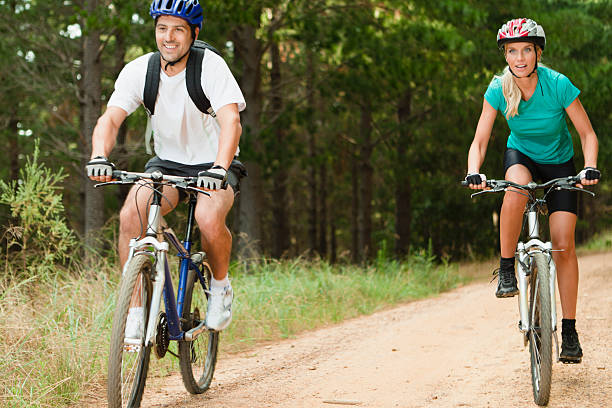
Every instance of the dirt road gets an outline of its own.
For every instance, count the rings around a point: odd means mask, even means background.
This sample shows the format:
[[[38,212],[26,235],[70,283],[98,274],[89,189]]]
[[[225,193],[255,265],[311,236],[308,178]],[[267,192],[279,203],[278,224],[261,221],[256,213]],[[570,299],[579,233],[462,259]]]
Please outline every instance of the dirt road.
[[[529,368],[529,353],[517,328],[518,310],[516,299],[495,299],[493,284],[475,283],[434,298],[408,304],[370,316],[352,320],[339,325],[307,333],[297,338],[261,347],[244,354],[220,357],[211,389],[202,396],[190,396],[184,389],[179,375],[149,379],[143,407],[321,407],[347,406],[374,407],[533,407]],[[554,364],[550,407],[612,407],[612,275],[612,253],[580,256],[581,280],[577,328],[580,334],[585,357],[581,365]]]

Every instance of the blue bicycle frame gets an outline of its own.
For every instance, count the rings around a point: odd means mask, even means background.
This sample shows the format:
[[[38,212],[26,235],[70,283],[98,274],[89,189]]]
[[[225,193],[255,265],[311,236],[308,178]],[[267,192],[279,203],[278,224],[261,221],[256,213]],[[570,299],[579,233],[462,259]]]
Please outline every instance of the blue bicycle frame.
[[[197,198],[194,194],[190,194],[187,224],[185,240],[181,243],[172,230],[168,228],[161,214],[161,185],[154,183],[152,204],[149,211],[147,232],[145,237],[138,240],[134,239],[130,240],[130,251],[126,267],[133,256],[140,255],[147,255],[151,257],[155,268],[155,275],[153,279],[153,291],[150,308],[149,318],[144,345],[149,346],[155,344],[157,332],[157,320],[159,312],[162,293],[164,300],[170,340],[193,340],[206,329],[203,321],[196,327],[186,332],[182,330],[180,320],[183,310],[185,291],[189,269],[195,270],[201,285],[206,291],[207,287],[203,274],[203,270],[198,263],[193,261],[190,252],[192,244],[191,235],[193,229],[194,215]],[[180,261],[179,285],[176,300],[173,295],[174,290],[167,258],[168,242],[177,250]],[[164,237],[167,242],[163,242]]]

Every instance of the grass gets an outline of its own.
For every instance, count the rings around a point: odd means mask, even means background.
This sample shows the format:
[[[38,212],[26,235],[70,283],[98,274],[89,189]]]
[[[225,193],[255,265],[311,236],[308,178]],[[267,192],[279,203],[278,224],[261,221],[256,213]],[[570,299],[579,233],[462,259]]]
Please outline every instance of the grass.
[[[116,272],[99,268],[94,279],[87,273],[46,281],[31,278],[19,283],[0,282],[0,351],[3,357],[0,363],[0,407],[55,407],[75,404],[85,396],[104,397],[106,364],[117,282]],[[451,288],[463,281],[456,267],[435,264],[431,257],[416,255],[406,262],[381,261],[364,268],[349,265],[333,266],[321,261],[313,262],[302,260],[282,261],[263,261],[245,271],[241,266],[233,265],[231,274],[236,297],[233,322],[222,338],[222,352],[233,352],[247,349],[260,342],[289,337],[301,332],[386,308],[395,304],[432,295]],[[161,375],[179,369],[175,358],[152,359],[151,373]],[[110,280],[104,276],[116,276]]]
[[[598,233],[588,241],[579,247],[576,251],[580,254],[584,253],[593,252],[608,251],[612,249],[612,231],[603,231],[605,232]]]

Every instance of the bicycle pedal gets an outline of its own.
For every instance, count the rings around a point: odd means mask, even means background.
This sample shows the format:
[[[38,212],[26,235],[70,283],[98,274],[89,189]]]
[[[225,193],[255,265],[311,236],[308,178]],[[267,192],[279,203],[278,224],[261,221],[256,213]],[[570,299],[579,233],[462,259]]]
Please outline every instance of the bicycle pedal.
[[[206,258],[206,253],[201,251],[199,252],[197,252],[191,255],[191,261],[197,265],[200,265]]]

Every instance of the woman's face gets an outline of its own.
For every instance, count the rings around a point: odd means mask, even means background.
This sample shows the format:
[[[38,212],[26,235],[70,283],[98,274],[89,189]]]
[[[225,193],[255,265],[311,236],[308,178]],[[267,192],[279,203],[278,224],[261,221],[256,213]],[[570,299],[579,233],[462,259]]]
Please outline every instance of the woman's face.
[[[506,61],[514,74],[518,77],[526,77],[532,73],[536,63],[539,59],[541,52],[532,42],[514,42],[506,44],[504,48]]]

